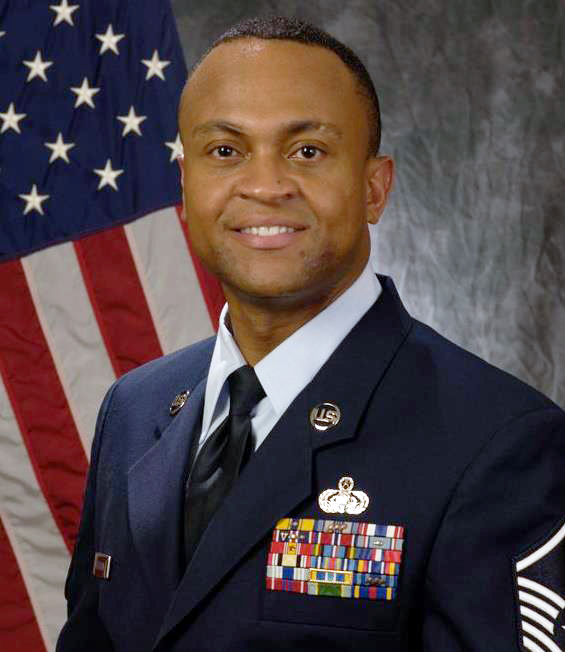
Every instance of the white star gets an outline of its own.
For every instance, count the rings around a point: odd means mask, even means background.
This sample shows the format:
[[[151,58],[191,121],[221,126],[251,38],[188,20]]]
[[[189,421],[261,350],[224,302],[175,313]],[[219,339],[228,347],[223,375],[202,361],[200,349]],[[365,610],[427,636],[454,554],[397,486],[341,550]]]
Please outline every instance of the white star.
[[[113,51],[115,54],[119,55],[119,51],[117,45],[118,42],[126,36],[123,34],[114,34],[112,24],[109,24],[107,29],[104,34],[95,34],[96,38],[101,42],[100,55],[109,50]]]
[[[4,35],[5,37],[6,32],[4,31],[0,31],[0,37],[1,39]]]
[[[71,148],[75,147],[75,143],[64,143],[61,133],[59,131],[56,141],[51,143],[47,142],[44,143],[47,148],[51,149],[52,152],[49,161],[50,164],[59,158],[63,160],[67,163],[71,163],[68,157],[68,152]]]
[[[29,68],[29,74],[28,72],[27,82],[31,81],[34,77],[40,77],[43,81],[47,81],[47,78],[45,72],[46,69],[53,65],[53,61],[43,61],[42,58],[41,52],[38,50],[35,57],[32,61],[23,61],[23,64]]]
[[[111,186],[114,190],[118,190],[116,182],[117,177],[123,173],[123,169],[119,169],[113,170],[111,164],[111,160],[107,158],[106,164],[104,169],[94,169],[94,173],[100,176],[100,181],[97,189],[99,190],[107,185]]]
[[[20,194],[19,197],[25,201],[26,205],[24,211],[24,215],[28,214],[30,211],[34,210],[38,212],[42,215],[44,214],[42,204],[42,202],[46,201],[51,196],[47,195],[38,195],[37,188],[36,184],[33,184],[30,194]]]
[[[96,108],[92,99],[95,94],[99,92],[100,88],[89,87],[88,81],[85,76],[80,87],[71,87],[71,91],[75,93],[77,96],[75,103],[74,108],[76,108],[82,104],[87,104],[92,108]]]
[[[0,130],[0,133],[3,133],[9,129],[12,129],[18,133],[21,133],[19,125],[19,121],[26,117],[27,114],[19,114],[15,113],[14,103],[13,102],[9,105],[7,113],[0,113],[0,117],[3,121],[3,124]]]
[[[152,76],[157,76],[163,80],[165,80],[165,77],[163,73],[163,69],[172,63],[170,61],[160,60],[158,54],[157,50],[154,50],[151,60],[142,60],[142,62],[147,68],[146,80],[149,80]]]
[[[68,5],[68,0],[61,0],[60,5],[50,5],[51,10],[57,13],[57,15],[54,21],[53,25],[56,26],[63,22],[66,22],[72,26],[74,26],[72,17],[72,13],[78,9],[80,5]]]
[[[130,106],[129,112],[127,116],[117,116],[117,120],[118,120],[124,124],[123,132],[122,133],[122,137],[125,137],[128,133],[133,132],[141,136],[140,123],[148,118],[145,116],[137,116],[135,113],[134,107]]]
[[[170,162],[174,162],[178,157],[183,157],[183,146],[180,138],[180,134],[178,132],[175,141],[165,142],[166,146],[171,149]]]

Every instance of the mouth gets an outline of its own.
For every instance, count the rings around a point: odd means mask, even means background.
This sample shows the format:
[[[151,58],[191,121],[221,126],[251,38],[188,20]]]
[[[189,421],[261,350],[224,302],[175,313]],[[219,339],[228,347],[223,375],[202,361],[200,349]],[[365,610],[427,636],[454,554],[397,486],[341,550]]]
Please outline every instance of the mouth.
[[[252,249],[282,249],[294,243],[307,228],[296,225],[291,226],[286,224],[257,224],[259,225],[247,226],[233,229],[232,232],[239,241],[246,246]]]
[[[239,230],[240,233],[263,237],[271,237],[286,233],[293,233],[302,229],[297,229],[292,227],[280,225],[274,225],[272,226],[258,226],[246,227]]]

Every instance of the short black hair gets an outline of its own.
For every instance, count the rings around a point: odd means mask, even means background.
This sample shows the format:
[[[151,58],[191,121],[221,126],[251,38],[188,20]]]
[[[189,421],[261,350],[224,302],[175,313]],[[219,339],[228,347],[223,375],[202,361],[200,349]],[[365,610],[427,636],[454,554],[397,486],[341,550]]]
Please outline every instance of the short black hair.
[[[381,123],[379,103],[373,82],[366,68],[359,58],[351,49],[323,30],[311,24],[296,18],[276,15],[272,16],[246,18],[234,24],[212,42],[192,67],[189,73],[189,78],[207,55],[220,44],[244,38],[257,38],[265,40],[286,40],[299,42],[308,45],[321,47],[333,51],[352,72],[357,82],[358,88],[362,96],[367,100],[368,106],[369,135],[368,156],[377,156],[379,150],[381,137]]]

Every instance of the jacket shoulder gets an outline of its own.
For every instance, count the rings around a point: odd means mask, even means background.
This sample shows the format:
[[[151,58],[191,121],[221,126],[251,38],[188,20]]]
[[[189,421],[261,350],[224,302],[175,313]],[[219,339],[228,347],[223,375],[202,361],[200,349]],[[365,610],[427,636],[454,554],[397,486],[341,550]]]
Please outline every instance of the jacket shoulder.
[[[534,388],[511,374],[493,365],[449,340],[418,320],[414,320],[411,332],[406,342],[407,348],[411,355],[415,371],[427,375],[428,381],[434,383],[445,407],[449,411],[450,407],[458,413],[476,410],[477,414],[488,415],[495,421],[506,421],[528,412],[550,408],[560,409],[550,399]]]

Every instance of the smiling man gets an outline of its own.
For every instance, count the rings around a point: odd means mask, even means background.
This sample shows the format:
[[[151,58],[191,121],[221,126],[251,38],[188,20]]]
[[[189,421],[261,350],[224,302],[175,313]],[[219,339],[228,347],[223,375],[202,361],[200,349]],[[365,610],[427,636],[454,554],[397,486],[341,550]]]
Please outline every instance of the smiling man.
[[[383,210],[392,181],[393,165],[389,157],[369,156],[370,116],[378,110],[368,92],[332,50],[291,41],[248,38],[225,42],[212,49],[196,69],[184,91],[180,109],[180,131],[184,146],[184,199],[190,237],[199,256],[223,284],[236,341],[248,363],[254,364],[351,286],[367,265],[370,246],[367,222],[376,223]]]
[[[179,107],[179,127],[184,147],[183,190],[187,227],[196,253],[221,282],[227,300],[217,336],[128,373],[110,389],[100,412],[79,537],[66,588],[70,614],[57,650],[174,651],[321,650],[454,651],[564,650],[565,542],[565,415],[555,404],[517,380],[456,347],[406,313],[390,279],[376,276],[369,267],[369,224],[379,221],[392,185],[393,162],[379,153],[380,125],[378,101],[371,81],[359,58],[328,34],[298,21],[278,17],[243,21],[215,41],[190,74]]]

